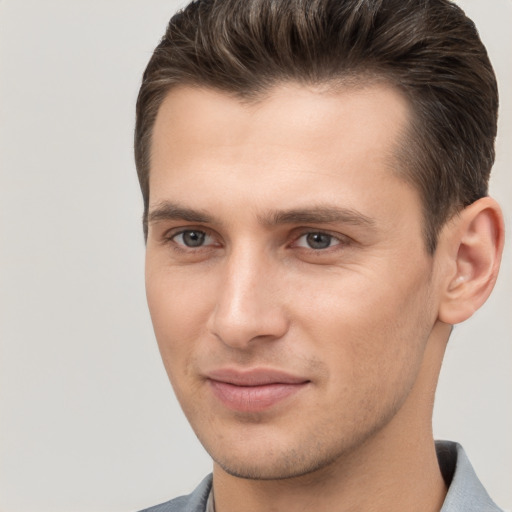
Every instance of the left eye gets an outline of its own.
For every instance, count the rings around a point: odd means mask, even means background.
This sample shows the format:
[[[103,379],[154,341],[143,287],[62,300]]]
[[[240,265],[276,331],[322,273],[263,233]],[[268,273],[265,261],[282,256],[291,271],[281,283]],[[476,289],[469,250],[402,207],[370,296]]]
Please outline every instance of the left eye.
[[[326,249],[340,243],[339,239],[330,234],[319,232],[312,232],[302,235],[296,242],[296,246],[300,247],[304,247],[317,250]]]
[[[190,248],[195,248],[204,246],[209,245],[213,242],[213,238],[209,235],[203,231],[197,230],[186,230],[176,234],[171,239],[179,245],[181,245]]]

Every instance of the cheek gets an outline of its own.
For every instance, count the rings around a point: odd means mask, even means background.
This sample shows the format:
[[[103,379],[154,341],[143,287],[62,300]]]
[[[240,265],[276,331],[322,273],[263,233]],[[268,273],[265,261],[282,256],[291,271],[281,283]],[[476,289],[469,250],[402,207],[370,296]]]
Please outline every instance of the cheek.
[[[332,374],[335,379],[360,383],[373,388],[383,386],[391,388],[401,381],[410,381],[418,370],[421,363],[426,342],[435,318],[430,311],[427,273],[417,271],[413,273],[406,272],[392,280],[388,272],[386,282],[376,274],[353,274],[338,281],[334,279],[320,292],[310,294],[310,300],[298,316],[309,320],[302,325],[310,339],[316,340],[317,350],[321,351],[332,369]]]
[[[171,379],[177,371],[186,373],[189,367],[189,363],[198,341],[202,337],[212,305],[205,283],[199,286],[196,280],[190,279],[171,269],[161,269],[157,271],[148,266],[146,273],[146,294],[154,330],[163,361]]]
[[[192,373],[194,353],[197,348],[197,341],[201,336],[202,324],[198,319],[199,313],[192,294],[180,291],[180,287],[174,281],[161,278],[154,280],[149,280],[146,285],[147,291],[147,298],[155,335],[162,360],[171,385],[180,404],[185,409],[187,402],[183,397],[195,394],[198,383],[193,377]]]

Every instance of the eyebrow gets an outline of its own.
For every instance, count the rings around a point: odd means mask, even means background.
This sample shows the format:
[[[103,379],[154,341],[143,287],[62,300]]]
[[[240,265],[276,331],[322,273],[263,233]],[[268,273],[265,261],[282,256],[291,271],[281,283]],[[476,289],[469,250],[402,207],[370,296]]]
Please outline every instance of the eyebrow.
[[[353,209],[329,205],[317,205],[315,206],[285,210],[272,210],[257,217],[260,223],[267,226],[275,226],[285,224],[316,224],[340,223],[366,227],[372,227],[376,224],[373,219]],[[223,225],[222,222],[203,210],[191,209],[169,201],[163,201],[152,208],[148,215],[148,223],[153,223],[164,220],[181,220],[189,222]]]
[[[267,216],[260,218],[261,223],[268,225],[291,224],[303,223],[307,224],[324,223],[339,223],[364,226],[370,227],[375,225],[375,221],[371,218],[353,209],[327,205],[326,205],[280,211],[279,210],[271,212]]]
[[[163,201],[150,210],[148,214],[148,223],[152,223],[164,220],[182,220],[190,222],[205,223],[212,223],[216,220],[211,215],[201,210],[190,209],[168,201]]]

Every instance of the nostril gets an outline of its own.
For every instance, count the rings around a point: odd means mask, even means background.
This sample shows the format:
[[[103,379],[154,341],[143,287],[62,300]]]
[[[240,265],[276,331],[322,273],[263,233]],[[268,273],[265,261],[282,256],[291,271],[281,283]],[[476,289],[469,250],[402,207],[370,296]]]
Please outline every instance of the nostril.
[[[269,341],[278,339],[282,337],[288,329],[288,320],[284,314],[280,309],[273,306],[250,311],[237,308],[222,308],[218,306],[212,314],[207,325],[209,332],[223,343],[234,348],[244,349],[258,341]]]
[[[237,245],[231,251],[223,266],[219,271],[216,302],[208,321],[208,329],[217,338],[227,345],[242,349],[258,340],[264,340],[268,341],[282,337],[288,328],[288,322],[282,306],[283,301],[278,293],[276,271],[265,255],[261,253],[260,247],[246,241]]]

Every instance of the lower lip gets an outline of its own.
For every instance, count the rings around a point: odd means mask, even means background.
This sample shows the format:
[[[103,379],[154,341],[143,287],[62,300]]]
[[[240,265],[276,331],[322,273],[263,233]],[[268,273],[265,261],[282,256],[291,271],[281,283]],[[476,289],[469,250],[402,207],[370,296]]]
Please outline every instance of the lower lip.
[[[270,408],[297,393],[307,385],[307,382],[296,384],[279,383],[254,386],[240,386],[218,381],[210,380],[210,385],[214,395],[227,407],[234,410],[242,412],[259,412]]]

